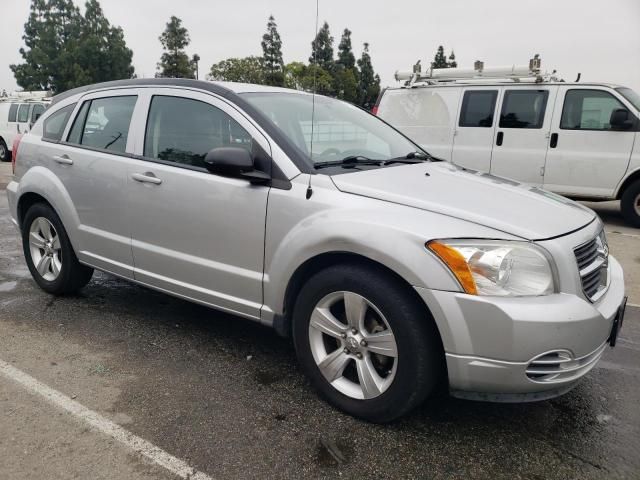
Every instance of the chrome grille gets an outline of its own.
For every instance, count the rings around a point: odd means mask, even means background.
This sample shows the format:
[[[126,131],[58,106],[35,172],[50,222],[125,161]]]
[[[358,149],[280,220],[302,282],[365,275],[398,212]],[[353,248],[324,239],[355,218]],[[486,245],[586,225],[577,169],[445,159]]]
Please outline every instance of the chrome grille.
[[[595,301],[603,294],[606,289],[608,281],[608,248],[603,230],[601,233],[592,240],[575,248],[574,251],[583,290],[585,294],[591,301]]]

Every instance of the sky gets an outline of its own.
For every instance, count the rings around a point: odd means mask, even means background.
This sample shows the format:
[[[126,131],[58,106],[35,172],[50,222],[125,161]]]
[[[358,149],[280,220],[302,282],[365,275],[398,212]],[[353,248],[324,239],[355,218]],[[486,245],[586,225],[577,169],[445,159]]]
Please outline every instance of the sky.
[[[418,58],[426,66],[432,60],[438,45],[444,45],[447,54],[453,49],[460,67],[472,68],[475,60],[484,60],[485,67],[524,64],[536,53],[541,54],[543,70],[556,70],[566,81],[574,81],[579,71],[583,81],[602,81],[626,85],[640,92],[640,0],[448,0],[444,1],[422,0],[386,1],[374,0],[319,0],[319,22],[327,21],[335,38],[335,50],[344,27],[350,29],[356,57],[360,55],[363,42],[369,42],[374,67],[381,77],[383,86],[396,85],[393,75],[396,70],[409,70]],[[226,58],[261,54],[260,42],[269,15],[274,14],[283,42],[284,61],[307,61],[310,54],[310,43],[315,34],[316,0],[234,0],[230,2],[203,0],[160,1],[156,0],[100,0],[109,22],[123,28],[127,44],[134,52],[133,63],[138,77],[153,77],[162,49],[158,39],[171,15],[180,16],[192,39],[186,53],[201,55],[200,72],[201,79],[212,64]],[[2,7],[2,24],[0,28],[0,90],[14,91],[17,86],[8,65],[22,61],[18,50],[23,44],[23,27],[29,12],[30,0],[0,0]],[[83,2],[75,0],[80,7]]]

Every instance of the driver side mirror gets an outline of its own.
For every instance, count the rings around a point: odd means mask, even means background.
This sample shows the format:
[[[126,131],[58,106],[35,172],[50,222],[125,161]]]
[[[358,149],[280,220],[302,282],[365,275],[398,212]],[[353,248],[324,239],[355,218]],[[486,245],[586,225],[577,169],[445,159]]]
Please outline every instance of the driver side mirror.
[[[634,123],[633,118],[630,113],[627,109],[622,108],[612,111],[610,118],[610,125],[612,129],[621,130],[627,130],[633,127]]]
[[[250,152],[244,148],[236,147],[221,147],[210,150],[204,158],[204,162],[207,169],[211,173],[229,176],[247,179],[253,184],[267,184],[271,179],[269,175],[261,171],[255,169],[253,157]]]

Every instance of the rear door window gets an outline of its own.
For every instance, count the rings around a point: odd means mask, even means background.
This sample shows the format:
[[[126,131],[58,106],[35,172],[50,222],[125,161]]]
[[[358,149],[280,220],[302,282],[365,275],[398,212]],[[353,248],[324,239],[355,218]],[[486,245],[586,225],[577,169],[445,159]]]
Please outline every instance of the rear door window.
[[[163,96],[153,96],[147,122],[144,149],[144,156],[153,159],[162,160],[179,164],[205,168],[204,158],[211,149],[227,146],[242,147],[252,152],[252,138],[248,132],[227,114],[218,108],[205,102],[181,97]]]
[[[476,91],[467,91],[464,93],[459,123],[459,127],[492,127],[496,101],[498,93],[498,90],[478,90]]]
[[[10,122],[16,122],[17,118],[17,113],[19,105],[15,103],[14,103],[10,105],[8,120]]]
[[[577,89],[567,91],[565,96],[560,126],[561,129],[584,130],[612,130],[610,123],[610,118],[613,112],[618,109],[626,109],[622,103],[609,93],[601,90]]]
[[[137,96],[121,96],[89,100],[85,102],[77,115],[67,140],[68,142],[102,150],[106,150],[119,153],[125,152],[132,115],[136,104]]]
[[[499,128],[511,128],[540,129],[543,125],[549,91],[545,90],[526,90],[509,90],[505,91],[499,123]]]
[[[20,123],[24,123],[28,122],[29,116],[29,111],[30,105],[28,104],[21,104],[19,107],[17,117],[17,121]]]
[[[75,103],[62,108],[46,118],[44,121],[43,130],[43,138],[54,141],[59,141],[61,138],[68,120],[75,107]]]

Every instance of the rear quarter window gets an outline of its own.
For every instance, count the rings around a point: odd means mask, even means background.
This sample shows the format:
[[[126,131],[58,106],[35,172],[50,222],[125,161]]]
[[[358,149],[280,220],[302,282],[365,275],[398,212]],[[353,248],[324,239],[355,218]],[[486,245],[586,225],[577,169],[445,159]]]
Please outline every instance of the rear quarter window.
[[[19,105],[14,103],[10,105],[8,120],[10,122],[16,122],[17,118],[17,114],[18,108]]]
[[[59,109],[44,120],[43,131],[42,138],[53,141],[57,141],[61,140],[65,127],[76,104],[72,104]]]

